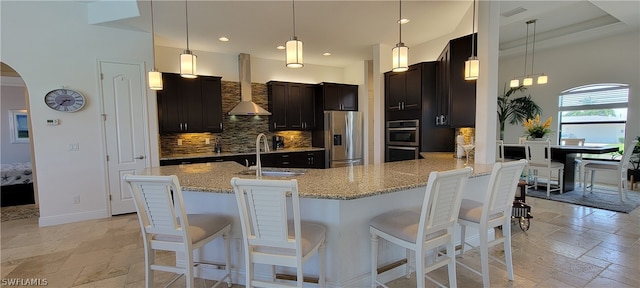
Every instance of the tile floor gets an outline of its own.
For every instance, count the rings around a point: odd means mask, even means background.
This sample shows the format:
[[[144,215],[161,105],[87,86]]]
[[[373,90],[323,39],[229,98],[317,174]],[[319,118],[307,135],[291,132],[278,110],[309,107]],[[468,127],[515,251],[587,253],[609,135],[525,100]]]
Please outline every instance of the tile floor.
[[[640,287],[640,207],[628,214],[578,206],[529,197],[526,202],[532,206],[531,226],[525,235],[516,224],[512,226],[515,281],[507,281],[505,268],[495,261],[490,264],[491,268],[490,276],[492,287]],[[104,219],[47,227],[38,227],[37,218],[1,222],[1,268],[2,286],[7,285],[6,281],[17,278],[46,279],[48,287],[144,287],[144,258],[137,217],[133,214]],[[481,278],[458,265],[457,273],[458,287],[479,287],[483,284]],[[402,278],[389,283],[390,287],[415,287],[414,277],[407,279]],[[460,260],[478,268],[478,254],[470,250]],[[446,282],[446,267],[433,272],[433,277]],[[169,279],[172,275],[157,272],[156,282],[160,284]],[[503,250],[496,248],[491,252],[495,255],[503,255]],[[185,285],[182,279],[170,287],[180,287]],[[197,283],[202,287],[213,282]]]

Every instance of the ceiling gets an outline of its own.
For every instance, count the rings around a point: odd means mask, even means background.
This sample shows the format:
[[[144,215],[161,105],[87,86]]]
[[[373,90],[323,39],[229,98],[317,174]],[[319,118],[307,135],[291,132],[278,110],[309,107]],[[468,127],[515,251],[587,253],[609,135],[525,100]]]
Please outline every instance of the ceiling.
[[[321,0],[275,1],[197,1],[153,0],[155,37],[156,45],[186,49],[185,5],[188,9],[189,46],[191,50],[233,54],[248,53],[260,58],[273,59],[284,59],[284,50],[277,50],[275,46],[282,45],[293,35],[293,3],[295,3],[295,20],[296,36],[304,42],[304,63],[342,67],[357,61],[372,59],[372,46],[381,43],[391,47],[398,43],[399,31],[399,1],[327,1]],[[523,52],[527,28],[526,21],[538,18],[536,30],[536,49],[540,49],[604,36],[631,30],[640,31],[640,1],[597,1],[574,0],[570,1],[500,1],[500,56],[514,55]],[[473,2],[468,0],[433,1],[402,1],[402,17],[412,21],[402,26],[402,41],[410,47],[451,34],[458,26],[471,32],[470,10]],[[147,31],[151,31],[150,2],[146,0],[137,0],[137,9],[142,16],[121,20],[104,22],[99,25]],[[231,40],[223,43],[216,39],[223,35]],[[89,5],[108,0],[84,2]],[[332,56],[321,56],[325,52],[331,52]]]
[[[305,43],[305,63],[330,66],[343,67],[357,61],[372,59],[371,46],[380,43],[391,46],[398,42],[398,1],[347,1],[299,0],[295,2],[296,8],[296,36]],[[528,19],[537,19],[536,34],[536,49],[540,49],[597,38],[632,30],[640,31],[640,1],[500,1],[500,42],[499,47],[501,57],[523,53]],[[248,53],[264,59],[284,59],[284,51],[274,48],[285,43],[292,36],[292,1],[202,1],[188,0],[189,16],[189,41],[191,50],[233,54]],[[402,28],[402,41],[410,47],[444,36],[454,31],[460,23],[471,24],[470,20],[464,18],[471,9],[472,1],[406,1],[402,2],[402,17],[412,20]],[[154,24],[156,45],[184,49],[186,45],[185,1],[155,0],[154,5]],[[137,0],[136,11],[141,16],[100,23],[105,26],[144,31],[151,31],[150,1]],[[8,76],[16,74],[10,67],[2,63],[1,75]],[[217,40],[221,35],[230,38],[230,42],[221,42]],[[79,1],[90,5],[101,1]],[[321,56],[325,52],[331,52],[332,56]]]

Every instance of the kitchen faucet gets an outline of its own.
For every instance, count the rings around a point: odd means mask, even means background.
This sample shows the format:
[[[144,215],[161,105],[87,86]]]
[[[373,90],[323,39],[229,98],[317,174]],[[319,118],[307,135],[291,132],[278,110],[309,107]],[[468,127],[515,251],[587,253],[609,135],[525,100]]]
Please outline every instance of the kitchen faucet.
[[[263,133],[259,133],[256,139],[256,175],[257,179],[262,177],[262,173],[260,155],[260,145],[261,139],[263,139],[264,147],[264,151],[266,152],[270,152],[266,135]]]

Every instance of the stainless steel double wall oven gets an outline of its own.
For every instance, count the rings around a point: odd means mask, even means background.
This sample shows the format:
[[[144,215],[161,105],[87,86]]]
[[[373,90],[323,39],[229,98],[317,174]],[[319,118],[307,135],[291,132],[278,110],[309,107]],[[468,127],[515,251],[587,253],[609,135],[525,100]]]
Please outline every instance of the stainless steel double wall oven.
[[[415,159],[419,159],[420,143],[420,133],[419,120],[401,120],[387,121],[386,126],[386,161],[389,162]]]

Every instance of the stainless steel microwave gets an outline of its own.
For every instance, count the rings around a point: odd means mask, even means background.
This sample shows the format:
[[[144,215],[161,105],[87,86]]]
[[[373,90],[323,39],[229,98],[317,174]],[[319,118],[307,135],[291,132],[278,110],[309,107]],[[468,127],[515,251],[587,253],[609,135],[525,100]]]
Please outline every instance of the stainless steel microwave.
[[[419,120],[397,120],[393,121],[387,121],[386,126],[386,145],[407,146],[419,146],[420,137],[419,136]]]

